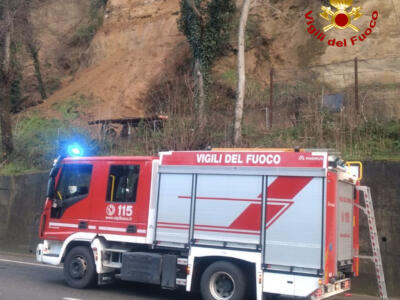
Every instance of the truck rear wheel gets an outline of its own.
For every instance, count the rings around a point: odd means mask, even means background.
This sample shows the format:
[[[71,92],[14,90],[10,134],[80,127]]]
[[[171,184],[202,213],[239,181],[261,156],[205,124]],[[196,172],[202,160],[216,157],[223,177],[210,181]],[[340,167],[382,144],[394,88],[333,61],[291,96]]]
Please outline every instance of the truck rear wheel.
[[[231,262],[223,261],[218,261],[207,267],[201,278],[200,287],[202,296],[204,300],[241,300],[245,299],[246,291],[246,281],[243,273],[239,267]]]
[[[64,273],[65,279],[68,285],[74,288],[82,289],[90,286],[95,283],[96,277],[96,272],[94,260],[92,251],[88,247],[82,246],[78,246],[71,249],[67,254],[64,263]]]

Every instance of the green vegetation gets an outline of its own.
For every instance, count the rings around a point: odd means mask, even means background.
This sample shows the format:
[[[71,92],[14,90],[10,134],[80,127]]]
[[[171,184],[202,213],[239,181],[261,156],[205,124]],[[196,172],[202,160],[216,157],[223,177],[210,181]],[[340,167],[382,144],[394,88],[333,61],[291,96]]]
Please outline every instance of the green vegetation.
[[[19,75],[16,79],[12,82],[10,94],[11,110],[14,111],[15,111],[17,107],[20,103],[21,99],[21,79]]]
[[[341,113],[329,113],[321,108],[321,85],[310,75],[310,80],[289,84],[275,84],[274,89],[274,121],[272,130],[266,129],[265,108],[269,99],[269,89],[250,77],[246,93],[242,144],[237,147],[283,147],[322,148],[337,149],[345,159],[367,160],[374,159],[393,159],[400,157],[400,121],[376,117],[382,113],[378,113],[372,98],[366,100],[364,115],[357,116],[354,111],[351,91],[346,91],[346,106]],[[234,72],[229,69],[213,79],[216,83],[211,89],[209,102],[206,108],[208,120],[203,131],[197,130],[196,113],[191,104],[194,96],[189,88],[185,86],[184,79],[165,82],[158,85],[147,100],[150,115],[159,113],[168,114],[169,118],[162,131],[154,131],[144,124],[134,130],[132,136],[125,138],[113,137],[104,142],[107,147],[101,146],[105,154],[138,154],[145,155],[154,154],[163,149],[184,150],[205,149],[209,146],[216,147],[232,147],[234,103],[235,95],[231,85],[235,78]]]
[[[235,9],[234,1],[230,0],[213,0],[209,1],[203,0],[195,0],[191,3],[196,7],[194,8],[189,4],[191,1],[181,0],[181,16],[178,21],[179,29],[187,38],[193,54],[194,58],[199,60],[205,71],[209,70],[215,58],[224,53],[225,48],[230,38],[232,27],[232,20]]]
[[[0,174],[5,175],[12,174],[29,173],[47,169],[51,167],[53,160],[65,150],[67,145],[74,141],[79,142],[86,150],[89,155],[97,154],[98,148],[98,143],[91,138],[88,131],[73,125],[68,120],[50,119],[40,117],[37,111],[21,120],[17,121],[14,127],[14,141],[15,151],[4,164],[0,167]]]
[[[32,111],[28,117],[16,122],[14,130],[15,144],[15,152],[8,162],[0,167],[0,174],[25,173],[49,168],[54,158],[72,141],[79,141],[88,150],[88,154],[113,155],[151,155],[163,150],[182,150],[205,149],[209,146],[216,147],[232,147],[233,122],[236,74],[232,69],[227,69],[219,77],[214,76],[208,103],[205,108],[208,121],[201,131],[197,120],[197,112],[193,105],[194,95],[191,87],[185,83],[191,71],[181,74],[178,78],[158,83],[145,100],[148,115],[163,114],[170,116],[162,130],[156,130],[150,125],[143,123],[133,130],[129,137],[120,137],[117,131],[112,130],[97,141],[92,140],[89,131],[71,124],[79,119],[93,101],[83,95],[78,95],[52,105],[54,118],[42,118],[39,111]],[[390,105],[378,97],[386,91],[393,91],[393,86],[364,86],[360,94],[362,110],[358,116],[354,110],[353,88],[344,89],[345,101],[344,109],[338,113],[331,113],[321,108],[321,85],[313,74],[307,74],[307,80],[300,80],[294,83],[275,83],[274,88],[274,121],[272,130],[266,129],[265,108],[269,100],[269,86],[252,78],[248,78],[244,111],[243,139],[239,147],[281,147],[324,148],[335,149],[341,153],[343,158],[349,160],[400,160],[400,119],[389,118]],[[325,93],[329,93],[329,86],[324,86]]]
[[[363,123],[362,125],[351,133],[347,133],[348,142],[343,146],[343,155],[349,159],[374,159],[395,160],[400,158],[400,121],[390,120],[391,121],[379,122],[372,121]],[[350,143],[353,139],[354,143]]]
[[[65,145],[73,141],[78,141],[88,149],[88,153],[96,149],[96,143],[92,141],[88,132],[80,128],[73,125],[69,122],[56,119],[48,119],[37,116],[30,116],[17,123],[14,130],[15,146],[15,151],[12,157],[13,164],[10,168],[24,169],[38,169],[49,168],[54,158],[58,156],[65,149]]]
[[[344,89],[345,97],[345,107],[340,113],[331,113],[321,108],[321,84],[313,74],[307,74],[308,79],[290,84],[286,83],[278,83],[274,85],[274,119],[272,131],[266,128],[265,108],[269,100],[269,88],[249,77],[246,95],[242,144],[238,147],[291,147],[337,149],[346,160],[400,159],[400,119],[390,119],[386,106],[389,102],[382,101],[378,96],[384,92],[362,94],[363,98],[360,114],[355,113],[353,93],[352,88]],[[232,69],[228,69],[218,78],[213,78],[216,83],[210,93],[211,97],[207,109],[208,121],[207,126],[203,132],[198,131],[195,124],[195,113],[190,109],[191,97],[190,90],[185,90],[183,82],[169,82],[159,86],[159,90],[148,100],[155,113],[163,112],[170,117],[163,131],[155,132],[142,128],[136,131],[133,137],[114,147],[115,153],[129,153],[130,148],[136,154],[156,154],[159,149],[204,149],[208,146],[217,147],[232,147],[231,143],[234,103],[234,92],[236,77]],[[329,86],[324,86],[325,93],[329,93]]]
[[[95,23],[84,26],[80,26],[76,28],[75,34],[71,42],[72,45],[79,45],[88,44],[92,39],[96,33],[101,24]]]
[[[39,111],[34,110],[27,116],[22,119],[16,121],[13,132],[14,142],[14,152],[6,163],[0,167],[0,174],[10,174],[27,173],[50,168],[52,161],[66,149],[66,147],[71,141],[78,142],[87,150],[87,154],[97,154],[98,150],[98,142],[92,139],[88,130],[72,124],[71,122],[77,119],[91,103],[90,99],[83,95],[77,95],[69,99],[53,104],[52,108],[56,113],[60,115],[53,118],[42,118]]]
[[[104,7],[106,6],[108,0],[91,0],[90,4],[89,13],[89,20],[87,24],[77,27],[74,35],[70,42],[70,44],[74,46],[85,45],[89,44],[93,38],[100,27],[102,26],[103,22]]]
[[[52,106],[53,110],[61,114],[63,119],[66,120],[72,121],[78,118],[83,111],[90,105],[90,99],[83,95],[79,95],[69,99],[67,99],[60,102],[54,103]]]
[[[195,78],[199,76],[203,79],[195,79],[195,81],[205,81],[203,82],[197,82],[198,88],[196,92],[198,98],[207,97],[208,91],[211,81],[211,68],[215,59],[225,53],[232,33],[234,23],[232,22],[236,8],[233,0],[194,0],[192,1],[180,0],[181,14],[178,23],[179,30],[186,36],[191,49],[193,60]],[[197,99],[197,103],[205,100]]]
[[[314,124],[308,122],[299,126],[286,129],[275,130],[270,133],[265,132],[265,135],[252,136],[251,140],[256,140],[256,147],[293,147],[298,146],[304,148],[316,148],[335,149],[340,152],[343,158],[347,160],[400,160],[400,121],[391,121],[384,123],[367,122],[359,124],[359,127],[353,128],[341,128],[336,127],[336,122],[326,119],[321,125],[322,131]],[[398,132],[394,135],[391,128],[398,128]]]
[[[9,163],[0,168],[0,175],[6,175],[4,176],[11,175],[28,174],[32,173],[36,173],[41,171],[43,171],[38,168],[36,168],[28,164],[21,162],[15,161],[13,161]]]
[[[60,88],[61,84],[61,82],[59,78],[50,78],[47,83],[46,86],[47,86],[47,90],[49,94],[53,94],[54,92]]]
[[[61,115],[61,119],[48,119],[40,117],[40,111],[32,111],[29,117],[17,122],[14,131],[16,151],[8,163],[0,167],[0,174],[26,173],[50,168],[53,159],[62,152],[71,141],[79,141],[91,155],[153,155],[162,150],[182,150],[205,149],[209,146],[216,147],[232,147],[234,96],[229,83],[235,78],[233,71],[228,70],[219,78],[213,78],[217,83],[211,89],[209,102],[206,108],[208,121],[200,132],[196,118],[197,113],[192,104],[194,96],[191,89],[184,83],[189,73],[180,78],[160,83],[146,99],[150,115],[161,113],[169,116],[162,130],[156,130],[150,125],[143,123],[133,130],[129,137],[121,137],[117,134],[106,134],[97,141],[92,139],[88,131],[71,124],[92,101],[81,95],[66,100],[53,106],[54,111]],[[267,129],[265,123],[265,108],[269,95],[269,89],[253,79],[249,79],[246,94],[245,116],[243,130],[243,140],[239,147],[281,147],[324,148],[337,149],[345,160],[400,160],[400,120],[387,118],[376,106],[372,95],[364,105],[364,113],[358,116],[355,114],[350,91],[345,94],[346,106],[341,113],[330,113],[321,109],[320,86],[316,81],[300,81],[295,84],[276,84],[274,88],[275,92],[274,121],[272,130]]]
[[[235,87],[236,86],[237,78],[237,74],[236,70],[232,69],[227,69],[226,71],[222,73],[221,77],[225,84],[226,84],[231,87]]]

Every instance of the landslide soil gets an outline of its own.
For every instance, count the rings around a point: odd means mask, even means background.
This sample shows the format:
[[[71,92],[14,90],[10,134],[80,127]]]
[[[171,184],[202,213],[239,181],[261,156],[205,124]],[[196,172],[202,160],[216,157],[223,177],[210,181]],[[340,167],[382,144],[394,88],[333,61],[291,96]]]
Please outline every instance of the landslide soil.
[[[143,1],[109,0],[104,13],[104,23],[88,47],[80,57],[81,65],[79,69],[75,74],[62,77],[62,87],[36,108],[45,116],[53,116],[58,114],[54,110],[55,104],[83,95],[90,100],[90,105],[85,107],[84,119],[91,120],[130,117],[144,116],[143,101],[153,83],[163,78],[174,77],[176,68],[184,57],[188,57],[188,47],[183,36],[179,33],[176,20],[179,14],[178,0],[159,1]]]
[[[81,1],[75,0],[66,1],[44,0],[50,4],[43,9],[39,8],[33,13],[35,20],[46,20],[48,16],[51,21],[36,21],[41,43],[41,60],[51,65],[46,72],[52,76],[58,76],[61,86],[49,99],[35,108],[44,116],[54,116],[60,113],[54,110],[55,104],[83,95],[90,100],[90,105],[86,105],[79,121],[140,116],[146,115],[143,101],[151,90],[160,80],[176,76],[177,67],[188,61],[190,54],[186,40],[177,27],[177,19],[179,15],[179,0],[109,0],[104,10],[104,23],[88,46],[84,49],[67,47],[62,41],[71,37],[77,26],[84,23],[90,1],[86,0]],[[370,84],[377,81],[387,84],[393,84],[397,87],[385,96],[393,100],[398,99],[400,77],[398,71],[400,67],[400,60],[396,49],[400,48],[400,4],[396,1],[387,1],[378,5],[372,0],[354,1],[355,6],[362,6],[364,17],[356,24],[363,28],[368,25],[373,11],[378,9],[380,13],[378,25],[367,41],[345,49],[329,47],[324,43],[318,41],[308,34],[304,15],[312,9],[318,28],[327,25],[318,16],[320,9],[320,2],[311,3],[304,0],[289,0],[287,1],[262,1],[254,2],[250,15],[248,28],[247,71],[249,78],[265,85],[269,77],[269,68],[274,67],[278,81],[295,80],[311,70],[319,74],[320,79],[341,87],[351,84],[353,66],[352,61],[356,55],[360,61],[361,83]],[[227,72],[235,72],[236,57],[234,51],[218,61],[214,68],[217,79]],[[354,34],[348,30],[340,32],[336,30],[327,33],[327,39],[336,38],[349,38]],[[233,38],[231,47],[235,48],[235,42]]]

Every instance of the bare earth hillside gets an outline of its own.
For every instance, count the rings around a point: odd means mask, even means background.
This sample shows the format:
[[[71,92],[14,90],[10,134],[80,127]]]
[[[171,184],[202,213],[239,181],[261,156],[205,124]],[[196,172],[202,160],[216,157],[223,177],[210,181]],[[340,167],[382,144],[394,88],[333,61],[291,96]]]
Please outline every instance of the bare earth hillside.
[[[75,76],[64,83],[62,88],[40,107],[45,110],[55,102],[68,98],[75,94],[84,94],[97,100],[96,106],[89,107],[91,119],[103,119],[136,116],[143,116],[142,102],[153,82],[161,76],[173,76],[176,64],[187,52],[187,46],[183,36],[178,32],[176,20],[178,16],[178,0],[158,1],[146,1],[112,0],[108,2],[105,14],[104,25],[96,35],[85,55],[88,59],[86,66],[82,66]]]
[[[176,68],[189,54],[187,42],[177,28],[177,19],[179,15],[179,0],[109,0],[104,13],[104,23],[85,52],[74,60],[74,52],[68,52],[55,62],[50,59],[64,50],[59,37],[68,35],[84,16],[90,1],[61,1],[46,0],[51,4],[38,9],[32,13],[38,27],[42,27],[39,37],[42,43],[41,61],[50,63],[58,63],[57,68],[47,67],[48,74],[62,76],[61,88],[42,104],[38,108],[46,115],[51,115],[54,104],[77,95],[85,95],[94,101],[86,108],[85,118],[89,120],[139,116],[144,116],[143,100],[156,82],[163,77],[171,78],[175,75]],[[317,72],[321,80],[338,87],[342,87],[353,84],[354,56],[359,58],[360,84],[393,84],[398,87],[385,95],[393,101],[398,100],[400,77],[400,57],[398,53],[400,46],[400,1],[382,1],[378,3],[372,0],[354,1],[354,6],[361,6],[364,15],[353,23],[362,30],[359,34],[348,28],[344,30],[333,29],[326,33],[326,37],[323,43],[307,32],[308,24],[305,16],[311,9],[315,27],[320,29],[329,23],[318,16],[321,11],[320,1],[312,2],[301,0],[273,1],[254,1],[249,22],[248,31],[247,74],[259,82],[268,82],[270,66],[276,68],[278,80],[294,80],[306,70]],[[236,57],[233,53],[219,60],[215,68],[217,75],[235,69]],[[374,10],[379,12],[376,26],[366,40],[349,45],[351,37],[360,35],[369,26]],[[347,47],[328,46],[327,41],[334,38],[338,41],[347,39]],[[68,72],[77,61],[80,65],[79,70],[71,77]]]

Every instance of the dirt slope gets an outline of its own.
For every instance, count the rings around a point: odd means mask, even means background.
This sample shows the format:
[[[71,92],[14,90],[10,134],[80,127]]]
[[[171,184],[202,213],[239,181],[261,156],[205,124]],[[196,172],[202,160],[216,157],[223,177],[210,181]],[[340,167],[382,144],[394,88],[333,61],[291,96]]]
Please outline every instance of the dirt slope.
[[[143,100],[155,82],[162,77],[171,77],[175,75],[176,67],[189,52],[186,40],[178,31],[176,21],[179,14],[179,0],[109,0],[105,11],[104,24],[84,53],[79,70],[73,77],[64,76],[61,88],[37,108],[48,115],[52,113],[52,105],[76,95],[83,94],[95,100],[87,109],[86,119],[97,119],[127,117],[144,115]],[[378,4],[374,0],[354,1],[354,6],[361,6],[364,16],[353,23],[363,30],[367,28],[374,10],[379,10],[379,18],[376,27],[366,41],[344,48],[327,46],[328,39],[349,39],[355,34],[350,28],[343,30],[333,29],[327,33],[325,41],[321,42],[308,33],[305,14],[312,9],[316,27],[321,28],[326,25],[326,21],[320,18],[321,6],[319,1],[311,3],[304,0],[289,0],[285,1],[254,1],[248,26],[249,48],[247,54],[247,71],[249,76],[260,82],[266,82],[269,77],[269,69],[273,65],[278,80],[296,80],[311,70],[317,72],[321,79],[340,87],[352,84],[354,76],[353,71],[353,60],[356,55],[360,61],[360,84],[370,84],[376,82],[384,84],[400,84],[400,59],[397,51],[400,46],[400,1],[385,1]],[[235,70],[236,56],[232,54],[218,61],[215,69],[218,74]],[[54,7],[52,12],[56,17],[61,12]],[[396,92],[389,97],[397,97]]]
[[[85,55],[88,59],[86,65],[81,68],[74,77],[64,82],[63,87],[49,98],[45,103],[40,106],[40,110],[46,110],[56,102],[70,97],[75,94],[83,94],[97,100],[97,106],[88,108],[92,119],[102,119],[137,116],[143,116],[142,100],[146,95],[152,83],[162,76],[173,76],[176,64],[187,52],[187,46],[183,38],[178,31],[176,21],[178,14],[178,0],[170,0],[166,1],[158,0],[148,1],[110,0],[107,6],[103,27],[96,35]]]

